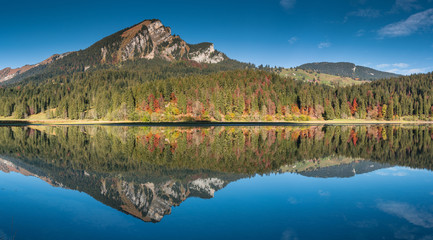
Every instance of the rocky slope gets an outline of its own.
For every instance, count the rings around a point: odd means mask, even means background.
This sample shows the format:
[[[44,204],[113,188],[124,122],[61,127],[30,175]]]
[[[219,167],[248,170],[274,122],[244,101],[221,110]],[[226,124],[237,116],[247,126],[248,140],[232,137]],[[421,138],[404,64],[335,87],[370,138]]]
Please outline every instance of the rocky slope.
[[[70,52],[62,54],[55,54],[41,62],[36,64],[30,65],[26,65],[22,67],[13,69],[9,67],[0,70],[0,83],[3,82],[10,80],[34,68],[41,66],[45,66],[50,64],[54,62],[55,61],[59,60],[66,56],[70,54]]]

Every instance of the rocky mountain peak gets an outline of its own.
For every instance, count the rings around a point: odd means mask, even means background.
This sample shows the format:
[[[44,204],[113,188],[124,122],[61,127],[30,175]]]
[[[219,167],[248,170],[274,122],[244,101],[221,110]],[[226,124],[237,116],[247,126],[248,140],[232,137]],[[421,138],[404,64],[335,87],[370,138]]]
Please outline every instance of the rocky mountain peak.
[[[100,40],[105,43],[101,48],[101,63],[118,63],[123,61],[143,58],[148,59],[161,58],[170,61],[183,59],[195,61],[201,63],[218,63],[226,59],[225,55],[215,50],[214,45],[209,43],[205,43],[193,45],[188,44],[178,36],[172,35],[171,28],[164,26],[160,20],[146,20],[120,32],[106,38],[117,39],[113,42]]]

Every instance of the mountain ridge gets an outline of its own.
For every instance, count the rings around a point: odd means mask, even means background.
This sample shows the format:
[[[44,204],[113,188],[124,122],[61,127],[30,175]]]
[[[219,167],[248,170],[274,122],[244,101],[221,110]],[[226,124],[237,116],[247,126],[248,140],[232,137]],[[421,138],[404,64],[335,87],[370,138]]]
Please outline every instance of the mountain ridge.
[[[105,37],[91,45],[86,49],[62,54],[56,54],[40,63],[17,69],[6,68],[0,71],[0,83],[5,84],[20,82],[26,78],[41,74],[51,73],[49,77],[65,73],[85,71],[92,67],[100,65],[116,65],[129,60],[147,59],[148,60],[161,59],[170,62],[178,60],[190,60],[198,63],[211,64],[219,63],[229,59],[225,54],[216,50],[213,43],[206,42],[195,44],[189,44],[177,35],[173,35],[170,27],[164,26],[160,20],[156,19],[146,20]]]
[[[297,67],[298,68],[304,70],[309,70],[317,72],[329,74],[344,77],[349,77],[354,79],[363,80],[369,80],[388,79],[394,77],[398,77],[402,75],[392,73],[380,71],[372,68],[357,65],[353,63],[347,62],[315,62],[303,64]]]
[[[54,54],[48,58],[38,63],[34,64],[27,64],[21,67],[15,68],[7,67],[3,69],[0,70],[0,83],[5,82],[25,73],[34,68],[36,68],[40,66],[45,66],[50,64],[65,57],[71,53],[73,52],[65,52],[67,53],[59,54]]]

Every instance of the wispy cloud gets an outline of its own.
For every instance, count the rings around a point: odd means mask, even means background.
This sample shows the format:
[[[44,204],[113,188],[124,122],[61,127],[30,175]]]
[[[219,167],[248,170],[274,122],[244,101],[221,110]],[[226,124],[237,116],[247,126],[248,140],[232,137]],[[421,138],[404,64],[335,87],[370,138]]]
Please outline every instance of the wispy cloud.
[[[298,240],[298,236],[297,238],[296,233],[291,230],[287,230],[283,232],[281,238],[281,240]]]
[[[357,31],[355,35],[358,37],[360,37],[364,36],[364,35],[366,31],[363,29],[361,29]]]
[[[391,66],[390,64],[380,64],[376,66],[377,68],[382,69],[387,68]]]
[[[410,65],[406,63],[402,63],[386,64],[387,63],[383,64],[376,65],[376,68],[381,70],[384,71],[398,74],[403,75],[409,75],[413,74],[424,73],[432,70],[429,68],[410,68],[409,69]],[[389,174],[387,175],[391,175],[398,176],[394,174]],[[400,175],[403,176],[405,175]]]
[[[378,175],[383,176],[391,176],[402,177],[407,176],[407,173],[403,172],[390,173],[390,172],[379,171],[375,173]],[[391,71],[386,71],[389,72],[393,72]]]
[[[407,170],[408,169],[405,169],[393,167],[393,168],[382,169],[378,171],[374,172],[378,175],[383,176],[388,176],[403,177],[408,175],[409,174]],[[380,66],[382,65],[390,67],[393,65],[400,65],[398,64],[382,64],[377,66],[381,67]],[[385,70],[385,71],[389,72],[393,72],[390,70]],[[404,71],[402,70],[400,69],[400,71]]]
[[[327,197],[331,195],[330,192],[325,191],[321,190],[320,191],[319,189],[318,194],[323,197]]]
[[[407,19],[402,21],[390,24],[384,27],[378,31],[379,37],[391,37],[408,36],[421,30],[426,29],[433,26],[433,8],[412,15]]]
[[[318,44],[318,48],[320,49],[327,48],[331,47],[332,44],[329,42],[322,42]]]
[[[298,41],[298,38],[296,37],[292,37],[287,41],[291,44],[293,44]]]
[[[392,65],[392,66],[400,68],[406,68],[410,66],[409,64],[405,63],[396,63]]]
[[[365,8],[367,9],[359,9],[355,11],[349,12],[346,16],[346,18],[352,16],[358,17],[371,18],[376,18],[380,16],[381,15],[379,10],[370,8]]]
[[[392,64],[380,64],[376,66],[377,68],[382,69],[391,67],[400,68],[408,68],[410,65],[406,63],[396,63]]]
[[[413,10],[418,10],[422,8],[422,6],[416,2],[419,2],[416,0],[396,0],[390,12],[391,13],[397,13],[401,11],[402,10],[408,12],[412,11]]]
[[[379,202],[377,207],[384,212],[402,218],[415,225],[420,226],[426,228],[433,228],[433,216],[430,212],[422,211],[407,203],[395,202],[389,201],[391,202]]]
[[[288,200],[289,203],[293,205],[297,204],[298,202],[298,200],[296,198],[292,197],[291,196]]]
[[[280,0],[280,4],[283,8],[288,9],[289,9],[293,8],[296,3],[296,0]]]
[[[409,75],[423,73],[427,73],[425,72],[432,71],[428,68],[414,68],[408,69],[395,68],[386,70],[388,72],[394,73],[402,75]]]

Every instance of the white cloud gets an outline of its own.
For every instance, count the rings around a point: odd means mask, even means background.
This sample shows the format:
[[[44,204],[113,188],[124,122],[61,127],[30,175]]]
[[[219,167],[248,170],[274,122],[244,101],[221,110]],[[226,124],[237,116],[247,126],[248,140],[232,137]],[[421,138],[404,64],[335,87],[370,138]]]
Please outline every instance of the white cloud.
[[[376,67],[380,69],[387,68],[391,66],[390,64],[380,64],[376,66]]]
[[[327,48],[331,46],[331,43],[329,42],[322,42],[318,44],[318,48],[320,49],[325,48]]]
[[[405,203],[395,202],[382,202],[378,203],[377,207],[384,212],[402,218],[415,225],[420,226],[426,228],[433,228],[433,216],[430,212],[422,211],[417,209],[413,206]]]
[[[409,67],[409,64],[403,63],[396,63],[391,66],[395,67],[400,68],[405,68]]]
[[[376,174],[382,176],[389,176],[389,173],[381,171],[377,171]]]
[[[298,38],[297,37],[293,37],[291,38],[287,41],[291,44],[293,44],[298,41]]]
[[[410,68],[409,69],[410,65],[406,63],[396,63],[392,64],[382,64],[376,65],[376,68],[386,72],[389,72],[402,75],[409,75],[414,74],[425,73],[433,70],[433,69],[427,67],[425,68]]]
[[[391,66],[395,68],[408,68],[410,65],[406,63],[395,63],[393,64],[380,64],[376,66],[379,69],[383,69],[391,67]]]
[[[433,26],[433,8],[412,15],[407,19],[402,21],[390,24],[384,27],[378,31],[379,37],[392,37],[407,36],[417,32],[421,30],[426,29]]]
[[[296,2],[296,0],[280,0],[280,4],[283,8],[288,9],[293,8]]]
[[[393,68],[394,69],[389,69],[385,71],[388,72],[404,75],[408,75],[421,73],[425,73],[429,71],[432,71],[428,68],[415,68],[409,69]]]
[[[407,173],[403,172],[396,172],[398,173],[394,173],[393,176],[399,176],[400,177],[407,176]]]
[[[408,175],[407,169],[404,169],[393,167],[392,168],[382,169],[378,171],[376,171],[376,174],[382,176],[390,176],[399,177],[403,177]]]
[[[390,12],[391,13],[397,13],[401,10],[408,12],[414,10],[418,10],[422,8],[417,2],[417,0],[396,0],[396,1]]]

